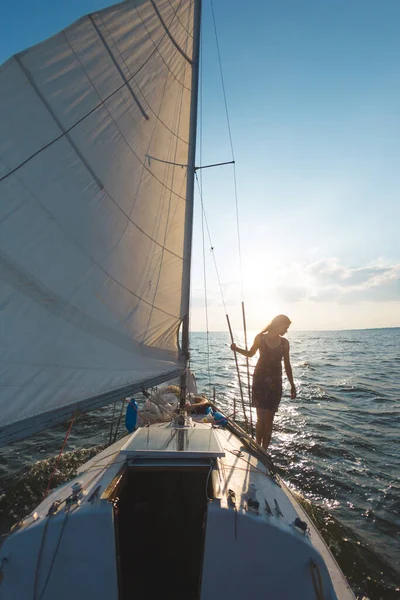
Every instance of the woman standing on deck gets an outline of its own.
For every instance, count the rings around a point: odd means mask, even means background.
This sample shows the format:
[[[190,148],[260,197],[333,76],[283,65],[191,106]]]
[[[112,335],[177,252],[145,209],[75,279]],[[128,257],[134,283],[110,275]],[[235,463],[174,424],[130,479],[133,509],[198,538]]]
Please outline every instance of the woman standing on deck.
[[[257,335],[250,350],[238,348],[235,343],[231,345],[231,349],[247,357],[252,357],[259,349],[260,355],[253,375],[252,398],[252,405],[257,411],[256,440],[266,451],[270,442],[274,417],[279,405],[282,394],[282,358],[283,360],[286,374],[291,385],[291,398],[296,399],[296,389],[294,384],[289,355],[289,343],[287,339],[282,337],[287,331],[291,323],[290,319],[284,315],[277,315],[261,333]]]

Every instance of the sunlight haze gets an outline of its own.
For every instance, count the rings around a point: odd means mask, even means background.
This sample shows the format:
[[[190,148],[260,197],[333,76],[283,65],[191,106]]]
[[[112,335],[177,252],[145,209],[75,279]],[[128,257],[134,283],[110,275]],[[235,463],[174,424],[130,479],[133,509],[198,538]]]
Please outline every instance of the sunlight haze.
[[[214,5],[236,164],[244,295],[249,329],[260,330],[276,313],[286,313],[292,320],[294,329],[343,329],[400,326],[400,247],[399,242],[400,204],[399,200],[400,176],[400,39],[399,35],[400,7],[399,0],[303,0],[262,1],[214,0]],[[232,165],[200,171],[205,209],[226,306],[235,330],[241,330],[241,286]],[[60,2],[22,0],[4,5],[0,25],[0,61],[47,37],[86,13],[105,7],[111,3],[92,0]],[[210,3],[203,1],[202,65],[197,165],[232,160]],[[206,330],[200,200],[196,187],[193,247],[191,329],[197,331]],[[209,330],[226,330],[226,320],[208,239],[205,252],[206,262]]]

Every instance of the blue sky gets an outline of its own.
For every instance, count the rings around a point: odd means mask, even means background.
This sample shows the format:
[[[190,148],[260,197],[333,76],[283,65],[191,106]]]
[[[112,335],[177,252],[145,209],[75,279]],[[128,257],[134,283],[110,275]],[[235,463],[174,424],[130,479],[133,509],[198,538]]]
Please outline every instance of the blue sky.
[[[323,329],[400,326],[400,203],[398,198],[400,189],[400,37],[398,33],[400,2],[396,0],[249,0],[214,0],[227,97],[236,159],[244,288],[249,327],[258,330],[276,313],[288,312],[295,329]],[[227,306],[235,328],[239,329],[241,296],[232,170],[231,166],[203,172],[204,201]],[[54,33],[82,15],[110,4],[102,1],[22,0],[2,6],[0,24],[0,61]],[[231,158],[209,1],[205,0],[203,15],[203,112],[202,163],[220,162]],[[202,255],[199,198],[196,202],[193,259],[192,329],[204,329]],[[210,329],[222,330],[226,325],[210,252],[206,250]]]

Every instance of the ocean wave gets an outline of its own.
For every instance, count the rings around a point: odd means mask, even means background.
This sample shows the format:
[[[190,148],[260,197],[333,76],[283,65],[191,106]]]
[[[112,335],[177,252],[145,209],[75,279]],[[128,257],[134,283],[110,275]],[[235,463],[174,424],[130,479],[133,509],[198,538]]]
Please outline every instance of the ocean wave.
[[[0,490],[2,494],[0,498],[0,534],[6,533],[12,525],[30,513],[42,500],[57,459],[52,457],[37,462],[31,466],[25,468],[16,476],[11,479],[6,476],[2,477]],[[51,489],[55,488],[76,476],[77,469],[106,446],[102,445],[87,449],[83,449],[67,452],[61,456],[53,476]]]
[[[315,521],[347,578],[352,582],[356,595],[361,598],[367,595],[372,600],[395,598],[398,589],[399,573],[392,565],[381,557],[365,540],[361,535],[355,534],[353,530],[338,520],[332,513],[320,506],[313,505],[300,497],[300,501]]]
[[[285,377],[284,397],[275,421],[271,450],[274,462],[286,472],[286,479],[302,493],[303,503],[311,499],[310,511],[356,593],[374,600],[394,600],[400,578],[389,565],[398,561],[400,501],[398,431],[400,402],[399,331],[371,331],[314,334],[290,332],[292,364],[299,397],[293,402],[288,396],[289,386]],[[65,434],[65,425],[0,451],[0,503],[2,531],[32,509],[41,499],[53,463],[44,457],[57,454]],[[223,412],[232,412],[233,398],[239,399],[239,390],[233,357],[226,333],[210,334],[210,358],[211,380],[217,391],[217,401]],[[79,418],[69,439],[69,448],[89,444],[96,448],[108,441],[112,409],[108,408]],[[192,334],[192,367],[197,377],[199,388],[209,392],[209,378],[206,334]],[[60,466],[54,485],[73,476],[74,469],[90,457],[90,448],[82,454],[71,452]],[[240,372],[247,389],[246,366],[240,363]],[[252,359],[251,376],[256,361]],[[238,411],[238,420],[242,421],[242,413]]]

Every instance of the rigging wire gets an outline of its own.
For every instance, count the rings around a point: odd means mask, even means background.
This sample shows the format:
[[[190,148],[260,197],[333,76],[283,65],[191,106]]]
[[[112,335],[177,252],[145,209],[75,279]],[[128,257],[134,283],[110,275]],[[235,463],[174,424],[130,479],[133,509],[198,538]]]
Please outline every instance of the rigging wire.
[[[199,183],[198,178],[196,172],[196,179],[200,196],[202,212],[208,235],[218,282],[219,287],[227,321],[232,343],[233,343],[233,336],[231,327],[229,317],[227,313],[225,301],[224,296],[214,252],[214,247],[212,243],[210,232],[205,212],[202,192]],[[240,373],[237,357],[237,353],[235,351],[235,362],[237,371],[241,401],[244,419],[245,421],[246,427],[248,430],[248,423],[245,404],[244,399]],[[236,418],[236,398],[234,395],[233,401],[234,407],[233,417]],[[204,244],[203,246],[203,255],[204,253]]]
[[[217,281],[221,296],[223,307],[226,315],[227,312],[225,300],[222,286],[218,268],[215,256],[214,249],[215,249],[212,241],[204,206],[202,191],[200,188],[199,181],[196,172],[196,180],[200,197],[202,211],[204,215],[204,224],[205,222],[211,252],[216,273]]]
[[[203,261],[203,272],[204,294],[205,310],[206,332],[207,358],[207,367],[209,391],[210,395],[212,386],[211,381],[210,352],[209,324],[208,313],[207,277],[206,264],[205,238],[204,217],[203,192],[203,176],[202,169],[200,169],[200,183],[197,174],[197,170],[195,170],[195,176],[200,192],[201,214],[202,241]],[[203,163],[203,54],[202,50],[203,44],[200,43],[200,57],[199,97],[200,101],[199,120],[199,156],[200,168]],[[203,29],[201,29],[201,38],[200,42],[203,40]]]
[[[210,0],[214,30],[218,59],[221,80],[226,116],[233,163],[233,169],[234,189],[236,213],[237,235],[239,258],[241,289],[242,300],[244,299],[243,278],[242,261],[241,248],[240,233],[239,218],[238,199],[237,184],[236,169],[235,156],[229,115],[225,85],[222,66],[217,30],[213,0]]]
[[[234,189],[236,216],[237,236],[241,290],[243,323],[245,342],[245,349],[248,350],[247,339],[247,332],[245,312],[244,299],[243,271],[242,262],[240,227],[238,198],[235,153],[234,150],[232,134],[228,108],[227,98],[220,51],[216,21],[213,0],[210,0],[213,24],[217,51],[220,74],[227,122],[233,165],[233,171]],[[248,389],[251,435],[253,435],[252,418],[251,395],[249,360],[246,356],[247,385]],[[239,369],[237,369],[240,390],[242,395],[240,375]],[[234,340],[231,332],[232,344]],[[235,359],[237,362],[236,355],[235,351]]]
[[[209,384],[209,394],[212,386],[211,382],[210,361],[210,353],[209,330],[208,310],[207,293],[207,284],[206,263],[205,240],[204,220],[204,216],[203,205],[202,207],[201,213],[202,235],[203,259],[203,277],[204,285],[205,307],[206,331],[207,355],[207,368]]]

